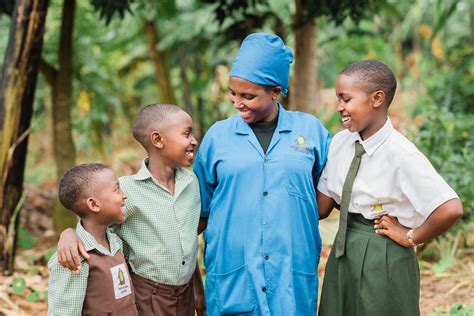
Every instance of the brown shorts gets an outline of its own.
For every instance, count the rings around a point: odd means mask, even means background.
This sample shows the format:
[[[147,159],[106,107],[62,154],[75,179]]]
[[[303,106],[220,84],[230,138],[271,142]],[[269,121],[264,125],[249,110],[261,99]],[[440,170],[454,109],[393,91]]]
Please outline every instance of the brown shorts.
[[[148,316],[195,316],[195,311],[193,281],[192,278],[189,283],[184,285],[167,285],[154,282],[138,275],[130,271],[135,291],[138,311],[139,315]]]

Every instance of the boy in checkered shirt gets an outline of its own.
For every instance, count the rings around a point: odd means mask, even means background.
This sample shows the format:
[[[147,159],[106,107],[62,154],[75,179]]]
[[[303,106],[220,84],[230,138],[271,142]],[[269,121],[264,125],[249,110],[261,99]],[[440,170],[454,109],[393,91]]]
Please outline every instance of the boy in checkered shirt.
[[[197,142],[193,135],[192,119],[188,114],[175,105],[152,104],[145,107],[138,113],[133,126],[133,136],[146,150],[148,157],[143,162],[141,168],[135,175],[120,177],[120,185],[127,195],[125,221],[113,228],[124,242],[124,253],[129,263],[136,292],[138,310],[141,315],[194,315],[195,310],[202,315],[205,309],[204,292],[197,262],[197,251],[198,247],[197,230],[200,213],[200,199],[198,182],[195,174],[186,169],[193,163]],[[69,269],[77,271],[80,267],[78,256],[79,252],[83,255],[83,248],[73,230],[63,232],[58,248],[59,253],[64,254],[62,264]]]

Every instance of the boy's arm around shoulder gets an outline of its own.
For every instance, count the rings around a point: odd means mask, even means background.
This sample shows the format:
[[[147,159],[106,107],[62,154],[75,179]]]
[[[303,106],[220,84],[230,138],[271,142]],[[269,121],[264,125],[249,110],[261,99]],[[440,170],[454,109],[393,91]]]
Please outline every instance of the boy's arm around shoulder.
[[[81,262],[80,255],[84,257],[85,259],[89,259],[89,255],[84,247],[83,243],[79,238],[75,230],[71,228],[68,228],[61,233],[58,243],[57,258],[60,265],[68,269],[74,273],[79,273],[81,266]]]
[[[82,269],[76,274],[72,274],[71,271],[61,266],[58,261],[57,252],[49,261],[48,266],[50,271],[48,289],[48,316],[61,316],[66,315],[71,316],[82,315],[83,304],[86,295],[89,270],[88,262],[84,261]]]

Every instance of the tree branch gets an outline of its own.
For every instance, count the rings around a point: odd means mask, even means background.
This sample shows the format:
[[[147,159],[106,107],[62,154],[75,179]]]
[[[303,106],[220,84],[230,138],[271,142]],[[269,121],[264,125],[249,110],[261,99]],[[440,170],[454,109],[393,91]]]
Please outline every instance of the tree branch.
[[[42,58],[41,58],[39,66],[39,68],[41,72],[44,76],[47,82],[52,86],[54,86],[54,83],[56,80],[57,75],[58,71],[54,66],[48,63]]]

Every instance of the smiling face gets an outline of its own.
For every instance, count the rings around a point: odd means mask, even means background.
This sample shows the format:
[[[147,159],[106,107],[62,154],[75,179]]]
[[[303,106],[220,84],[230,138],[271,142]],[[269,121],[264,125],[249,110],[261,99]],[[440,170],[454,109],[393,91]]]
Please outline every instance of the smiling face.
[[[386,120],[387,114],[387,107],[382,104],[385,98],[383,91],[377,91],[370,93],[363,90],[358,83],[355,75],[350,76],[344,75],[339,75],[336,82],[336,93],[338,101],[337,111],[341,114],[343,126],[352,132],[358,132],[363,140],[367,139],[382,127]]]
[[[275,87],[271,90],[259,85],[238,77],[230,77],[229,84],[229,89],[232,102],[242,118],[245,122],[251,124],[251,123],[268,122],[275,118],[278,113],[278,108],[275,101],[281,89],[280,87]]]
[[[88,204],[92,202],[92,207],[96,208],[98,219],[99,217],[102,224],[107,225],[119,222],[123,222],[125,219],[125,209],[124,202],[126,198],[120,188],[118,178],[112,170],[108,169],[104,169],[95,174],[90,189],[91,193],[91,197],[88,198]],[[94,201],[90,201],[92,198]]]
[[[179,167],[187,167],[191,166],[194,160],[195,150],[198,144],[193,134],[193,122],[191,117],[184,111],[177,111],[179,112],[170,113],[164,125],[160,128],[161,142],[162,147],[161,158],[166,160],[168,165],[174,168]]]

